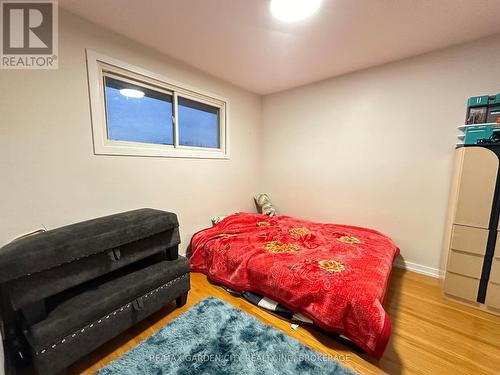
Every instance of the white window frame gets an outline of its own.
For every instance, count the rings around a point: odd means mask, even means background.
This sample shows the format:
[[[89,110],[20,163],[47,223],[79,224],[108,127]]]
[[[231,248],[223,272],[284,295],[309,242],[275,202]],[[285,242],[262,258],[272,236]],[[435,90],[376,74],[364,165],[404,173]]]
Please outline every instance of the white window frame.
[[[86,52],[93,139],[94,154],[99,155],[138,156],[188,158],[225,159],[229,159],[229,99],[198,89],[144,69],[118,60],[91,50],[87,49]],[[138,83],[147,88],[172,95],[173,101],[173,145],[166,145],[112,140],[108,139],[104,82],[105,74],[125,81],[130,80],[134,84]],[[209,148],[179,145],[179,138],[177,108],[178,96],[219,108],[219,148]]]

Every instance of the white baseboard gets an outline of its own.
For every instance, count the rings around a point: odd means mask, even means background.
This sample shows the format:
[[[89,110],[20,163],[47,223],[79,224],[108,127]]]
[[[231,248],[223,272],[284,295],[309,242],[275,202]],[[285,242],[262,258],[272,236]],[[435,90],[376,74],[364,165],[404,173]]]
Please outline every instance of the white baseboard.
[[[393,266],[400,268],[436,278],[442,278],[443,276],[441,270],[411,262],[405,260],[401,258],[397,258]]]

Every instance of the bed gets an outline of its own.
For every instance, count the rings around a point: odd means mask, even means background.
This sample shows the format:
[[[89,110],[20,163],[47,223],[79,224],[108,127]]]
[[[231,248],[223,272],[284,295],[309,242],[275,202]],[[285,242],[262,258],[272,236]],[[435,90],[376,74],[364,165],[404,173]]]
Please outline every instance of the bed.
[[[300,220],[287,216],[268,216],[260,214],[238,213],[227,217],[214,226],[198,232],[191,239],[190,254],[191,271],[204,273],[212,281],[234,290],[258,293],[308,318],[316,325],[327,331],[343,335],[376,359],[382,356],[390,337],[391,327],[390,319],[383,306],[393,263],[399,251],[391,239],[377,231],[353,226],[317,223]]]

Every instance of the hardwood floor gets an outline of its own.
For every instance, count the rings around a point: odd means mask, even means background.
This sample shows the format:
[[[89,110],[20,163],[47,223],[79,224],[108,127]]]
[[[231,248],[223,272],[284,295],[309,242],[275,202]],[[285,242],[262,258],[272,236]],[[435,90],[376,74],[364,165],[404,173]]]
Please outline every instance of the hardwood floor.
[[[196,273],[191,274],[191,289],[187,303],[184,307],[175,310],[175,304],[160,311],[84,358],[69,369],[69,373],[91,374],[112,360],[117,358],[162,327],[167,323],[207,296],[214,296],[226,301],[256,317],[265,323],[274,326],[319,352],[339,357],[344,365],[352,368],[362,374],[498,374],[500,370],[500,317],[496,316],[444,299],[441,295],[439,280],[399,269],[394,269],[389,290],[386,308],[391,317],[393,325],[392,338],[382,359],[378,362],[365,355],[359,355],[328,337],[328,335],[310,327],[301,327],[295,331],[291,328],[290,323],[256,307],[240,298],[234,297],[219,287],[209,283],[204,275]]]

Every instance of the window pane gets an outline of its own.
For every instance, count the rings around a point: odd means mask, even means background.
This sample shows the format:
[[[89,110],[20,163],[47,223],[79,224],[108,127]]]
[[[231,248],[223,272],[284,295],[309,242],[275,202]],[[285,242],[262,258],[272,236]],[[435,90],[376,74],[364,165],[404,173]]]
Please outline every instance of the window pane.
[[[167,94],[123,81],[108,77],[105,77],[105,90],[106,108],[108,139],[112,140],[136,142],[156,144],[173,144],[172,103],[172,96]]]
[[[219,108],[184,98],[178,96],[178,113],[179,135],[179,145],[209,148],[220,148],[219,113]]]

